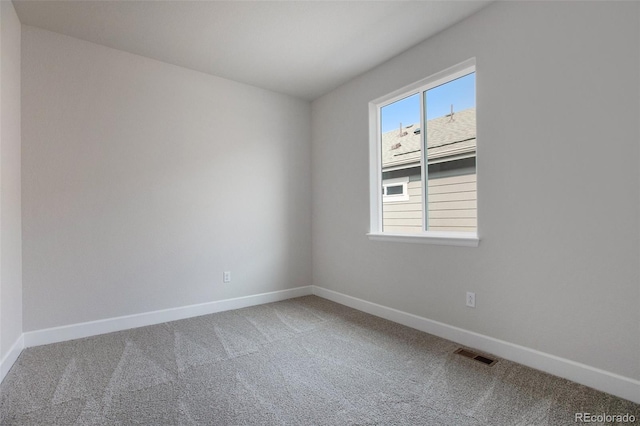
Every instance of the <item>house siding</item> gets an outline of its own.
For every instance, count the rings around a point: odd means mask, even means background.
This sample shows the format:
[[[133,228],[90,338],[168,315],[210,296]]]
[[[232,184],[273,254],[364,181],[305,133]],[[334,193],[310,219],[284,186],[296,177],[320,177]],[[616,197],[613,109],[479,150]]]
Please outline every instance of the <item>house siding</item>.
[[[430,179],[428,183],[429,217],[429,230],[436,231],[474,232],[477,228],[477,202],[476,173]],[[423,212],[422,185],[421,181],[409,181],[408,186],[409,201],[385,202],[383,206],[383,232],[406,233],[422,232]]]
[[[475,232],[477,228],[477,202],[476,173],[464,175],[447,177],[429,180],[429,231],[444,231]]]

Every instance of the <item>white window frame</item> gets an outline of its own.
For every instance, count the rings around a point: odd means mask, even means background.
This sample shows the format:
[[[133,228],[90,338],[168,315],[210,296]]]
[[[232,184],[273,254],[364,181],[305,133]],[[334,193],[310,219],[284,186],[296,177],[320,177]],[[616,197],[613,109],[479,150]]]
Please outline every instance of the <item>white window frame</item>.
[[[382,184],[381,140],[380,111],[383,107],[419,92],[421,97],[425,91],[477,71],[475,57],[468,60],[374,100],[369,103],[370,188],[370,229],[367,235],[372,240],[449,245],[475,247],[479,245],[479,238],[478,227],[475,232],[463,232],[425,231],[414,234],[406,234],[383,232],[382,212],[384,197],[381,190]],[[424,129],[424,111],[421,110],[420,129]],[[427,172],[424,164],[424,155],[421,161],[421,169],[423,174]],[[422,144],[424,149],[424,136],[425,132],[421,132]],[[423,217],[429,215],[426,206]],[[478,150],[476,145],[476,159]],[[423,184],[423,191],[427,190]],[[476,161],[476,174],[478,165]],[[423,104],[421,99],[421,109]]]
[[[399,178],[387,179],[385,183],[382,184],[383,192],[383,202],[397,202],[408,201],[410,197],[409,198],[408,189],[409,177],[401,177]],[[400,184],[403,188],[402,194],[387,195],[387,187],[392,186],[400,186]]]

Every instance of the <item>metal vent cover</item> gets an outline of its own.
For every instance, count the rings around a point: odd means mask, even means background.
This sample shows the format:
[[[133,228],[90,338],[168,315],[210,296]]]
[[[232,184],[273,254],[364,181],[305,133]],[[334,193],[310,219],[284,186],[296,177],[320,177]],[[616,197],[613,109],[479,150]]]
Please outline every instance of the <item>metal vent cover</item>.
[[[458,348],[454,353],[474,360],[482,363],[488,366],[493,366],[497,361],[497,360],[487,357],[466,349]]]

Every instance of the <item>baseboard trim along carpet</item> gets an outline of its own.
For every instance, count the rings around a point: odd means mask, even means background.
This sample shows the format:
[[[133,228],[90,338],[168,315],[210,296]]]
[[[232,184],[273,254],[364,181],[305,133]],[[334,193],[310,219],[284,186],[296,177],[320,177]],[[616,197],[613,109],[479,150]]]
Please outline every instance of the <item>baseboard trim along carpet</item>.
[[[3,380],[17,359],[24,348],[24,334],[21,334],[18,339],[17,339],[4,357],[0,361],[0,383]]]
[[[295,288],[204,303],[143,313],[63,326],[27,332],[24,333],[24,347],[31,347],[71,340],[151,325],[236,309],[294,298],[313,294],[311,285]]]
[[[546,353],[405,312],[317,286],[305,286],[296,288],[204,303],[182,307],[168,309],[27,332],[22,335],[0,363],[0,382],[4,378],[18,357],[23,348],[36,346],[82,338],[214,313],[284,300],[313,294],[358,310],[491,354],[551,374],[558,376],[640,404],[640,381]]]
[[[318,296],[373,315],[473,348],[560,377],[640,404],[640,381],[546,353],[439,322],[391,308],[321,287],[313,286],[313,294]]]

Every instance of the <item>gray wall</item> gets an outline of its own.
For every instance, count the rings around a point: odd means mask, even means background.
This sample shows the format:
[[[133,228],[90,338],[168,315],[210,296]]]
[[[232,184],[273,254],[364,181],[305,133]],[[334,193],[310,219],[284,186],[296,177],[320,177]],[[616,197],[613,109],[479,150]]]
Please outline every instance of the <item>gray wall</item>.
[[[590,2],[497,2],[457,25],[424,42],[312,103],[313,284],[315,285],[640,380],[640,272],[639,268],[640,202],[639,149],[640,3]],[[477,60],[478,207],[480,247],[468,248],[369,241],[365,235],[369,226],[368,139],[368,102],[392,91],[474,56]],[[476,291],[477,309],[465,308],[465,291]]]
[[[21,26],[11,2],[1,1],[0,6],[1,23],[0,30],[0,50],[1,54],[0,63],[0,186],[0,360],[4,358],[9,350],[22,334],[22,258],[21,235],[21,132],[20,97],[21,77],[20,72]]]
[[[311,273],[310,174],[310,106],[307,102],[23,25],[22,53],[24,309],[24,332],[32,330],[309,285]],[[232,283],[222,285],[222,271],[232,270]]]

